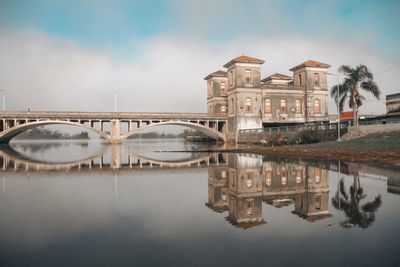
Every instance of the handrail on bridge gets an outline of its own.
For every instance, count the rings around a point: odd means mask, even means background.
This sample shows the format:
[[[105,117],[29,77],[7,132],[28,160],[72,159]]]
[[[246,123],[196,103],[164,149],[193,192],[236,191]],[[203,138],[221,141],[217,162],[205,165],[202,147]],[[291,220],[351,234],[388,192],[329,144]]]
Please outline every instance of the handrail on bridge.
[[[215,113],[211,114],[207,113],[195,113],[173,112],[91,112],[69,111],[0,111],[0,116],[8,116],[6,117],[19,116],[35,117],[46,116],[52,116],[52,115],[60,117],[63,116],[84,116],[88,117],[92,116],[103,117],[139,117],[143,116],[150,117],[177,117],[181,118],[185,117],[198,118],[226,118],[226,114],[220,113]]]

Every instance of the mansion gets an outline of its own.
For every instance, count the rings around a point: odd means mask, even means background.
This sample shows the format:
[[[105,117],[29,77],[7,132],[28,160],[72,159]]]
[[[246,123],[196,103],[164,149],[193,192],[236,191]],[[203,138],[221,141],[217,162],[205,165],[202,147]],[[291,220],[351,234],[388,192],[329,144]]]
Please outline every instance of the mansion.
[[[292,125],[318,121],[324,121],[328,119],[328,112],[327,99],[328,95],[327,84],[327,71],[330,65],[312,60],[306,61],[290,69],[293,73],[292,77],[277,73],[261,79],[260,70],[263,60],[242,55],[233,59],[223,66],[227,71],[219,70],[210,74],[204,78],[207,82],[207,109],[209,114],[221,113],[227,116],[228,122],[228,132],[232,133],[244,129],[251,129],[283,125]]]

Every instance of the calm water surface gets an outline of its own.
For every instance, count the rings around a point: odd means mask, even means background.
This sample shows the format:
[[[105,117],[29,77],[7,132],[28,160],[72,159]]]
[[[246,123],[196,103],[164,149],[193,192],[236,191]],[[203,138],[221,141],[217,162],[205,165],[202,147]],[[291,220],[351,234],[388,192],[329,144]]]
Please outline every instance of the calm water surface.
[[[248,154],[210,154],[190,152],[168,153],[158,151],[175,150],[193,151],[207,148],[203,145],[174,140],[135,140],[123,145],[110,146],[94,142],[18,143],[0,148],[0,266],[398,266],[398,243],[400,239],[400,175],[398,170],[376,168],[371,166],[331,162],[307,162],[297,159],[279,159]]]

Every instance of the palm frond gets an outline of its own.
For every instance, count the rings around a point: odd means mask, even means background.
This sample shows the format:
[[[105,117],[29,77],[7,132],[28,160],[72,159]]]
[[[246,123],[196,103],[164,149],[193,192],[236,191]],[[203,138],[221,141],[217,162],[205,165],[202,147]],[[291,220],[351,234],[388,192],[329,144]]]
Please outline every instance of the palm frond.
[[[375,98],[377,98],[379,101],[380,95],[380,90],[376,83],[374,81],[370,80],[368,81],[363,82],[360,84],[360,88],[362,88],[364,90],[373,94]]]

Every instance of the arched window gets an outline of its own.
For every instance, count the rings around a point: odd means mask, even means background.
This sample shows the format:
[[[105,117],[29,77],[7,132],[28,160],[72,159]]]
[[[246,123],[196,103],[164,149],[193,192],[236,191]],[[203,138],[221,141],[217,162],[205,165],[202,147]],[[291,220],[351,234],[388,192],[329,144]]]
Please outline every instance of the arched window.
[[[280,102],[280,112],[283,113],[287,113],[287,111],[286,100],[282,99]]]
[[[226,111],[226,106],[221,106],[221,113],[224,113],[225,115]]]
[[[320,87],[320,80],[319,75],[320,74],[316,73],[314,75],[314,87]]]
[[[272,109],[271,104],[271,99],[265,99],[265,112],[267,113],[271,113]]]
[[[251,173],[247,173],[246,181],[246,185],[248,188],[252,187],[253,183],[253,174]]]
[[[252,112],[252,100],[249,98],[247,98],[246,101],[246,112]]]
[[[265,176],[265,182],[267,186],[270,186],[272,181],[272,172],[270,171],[266,171]]]
[[[282,185],[286,185],[287,183],[287,172],[285,169],[283,172],[282,170],[281,183]]]
[[[315,101],[314,99],[314,114],[319,114],[321,113],[320,106],[320,102],[317,98]]]
[[[302,77],[300,73],[298,76],[298,82],[300,88],[302,85]]]
[[[254,208],[254,200],[252,199],[248,200],[247,201],[247,210],[246,212],[248,216],[252,216]]]
[[[295,102],[295,106],[296,110],[295,108],[296,113],[301,113],[302,108],[301,101],[302,100],[296,100]]]
[[[302,183],[302,170],[297,170],[296,173],[296,183]]]
[[[320,183],[321,179],[321,169],[317,168],[315,170],[315,181],[317,184]]]

